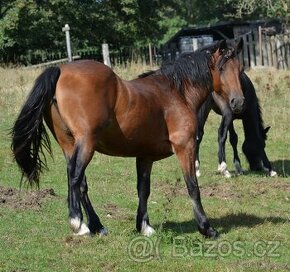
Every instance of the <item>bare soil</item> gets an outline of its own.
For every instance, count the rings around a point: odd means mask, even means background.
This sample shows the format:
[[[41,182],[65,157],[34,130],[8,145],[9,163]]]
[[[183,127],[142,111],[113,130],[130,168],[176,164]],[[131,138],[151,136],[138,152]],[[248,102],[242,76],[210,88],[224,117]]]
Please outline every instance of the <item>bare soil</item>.
[[[217,183],[205,185],[199,185],[202,197],[214,197],[220,199],[239,199],[247,195],[255,197],[269,193],[273,191],[290,191],[290,182],[273,181],[270,177],[269,179],[254,183],[249,187],[243,190],[236,188],[235,183]],[[172,197],[179,196],[188,196],[185,183],[181,182],[178,179],[174,185],[168,182],[163,182],[159,181],[152,185],[153,189],[159,190],[163,192],[167,195]]]
[[[22,210],[31,209],[37,210],[40,209],[42,204],[44,200],[49,199],[50,199],[56,195],[53,189],[49,188],[50,189],[28,190],[22,190],[14,188],[8,187],[4,187],[0,186],[0,207],[9,207],[14,209],[18,209]]]

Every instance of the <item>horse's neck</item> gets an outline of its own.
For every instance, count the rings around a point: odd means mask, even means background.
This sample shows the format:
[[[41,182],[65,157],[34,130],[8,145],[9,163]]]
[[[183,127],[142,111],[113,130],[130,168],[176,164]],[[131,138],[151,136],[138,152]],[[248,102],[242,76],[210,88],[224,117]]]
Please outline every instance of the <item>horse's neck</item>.
[[[187,103],[192,110],[192,111],[197,112],[198,112],[201,107],[208,97],[209,97],[210,93],[206,88],[195,87],[191,87],[186,90],[186,95],[185,95]]]
[[[258,112],[254,111],[252,109],[246,113],[243,117],[243,123],[245,139],[261,140],[263,136],[263,126],[261,118]]]

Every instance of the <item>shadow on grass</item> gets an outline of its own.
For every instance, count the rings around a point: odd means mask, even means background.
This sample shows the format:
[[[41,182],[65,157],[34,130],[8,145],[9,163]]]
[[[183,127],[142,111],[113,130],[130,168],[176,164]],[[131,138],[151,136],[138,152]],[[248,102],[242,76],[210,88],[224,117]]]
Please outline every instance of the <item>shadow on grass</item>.
[[[286,177],[290,176],[290,160],[277,160],[271,162],[272,169],[278,173],[278,176]],[[266,176],[265,171],[262,170],[258,171],[250,170],[249,168],[245,167],[244,168],[243,175],[245,176],[253,174],[257,175]],[[231,171],[232,176],[235,176],[235,171]]]
[[[272,168],[276,171],[277,171],[279,175],[281,175],[285,177],[290,176],[290,160],[277,160],[272,162]]]
[[[284,223],[288,221],[288,219],[279,217],[259,217],[252,214],[241,213],[237,214],[229,214],[225,216],[219,218],[215,218],[209,219],[211,226],[218,229],[220,233],[228,233],[232,229],[240,227],[244,227],[251,228],[262,224],[266,222],[270,222],[274,224]],[[171,230],[179,234],[191,233],[197,230],[196,224],[194,220],[182,222],[171,222],[173,221],[166,222],[163,226],[163,230]]]

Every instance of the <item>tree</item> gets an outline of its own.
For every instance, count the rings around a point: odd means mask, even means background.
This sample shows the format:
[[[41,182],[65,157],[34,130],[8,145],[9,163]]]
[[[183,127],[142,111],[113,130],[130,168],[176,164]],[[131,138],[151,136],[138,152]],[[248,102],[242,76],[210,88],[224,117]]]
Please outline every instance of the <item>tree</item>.
[[[228,13],[227,16],[231,18],[240,19],[246,19],[269,18],[280,18],[287,25],[289,24],[290,12],[290,5],[289,0],[227,0],[227,3],[231,5],[234,10],[232,13]]]
[[[142,46],[147,45],[149,41],[157,44],[164,43],[180,29],[187,26],[214,23],[231,19],[282,18],[287,24],[289,20],[289,0],[210,0],[204,1],[192,0],[74,0],[1,0],[0,5],[0,53],[8,60],[13,60],[14,55],[18,56],[25,53],[29,50],[34,51],[60,50],[65,51],[65,39],[61,29],[67,22],[71,28],[72,48],[85,48],[99,45],[105,40],[116,47],[133,46]]]

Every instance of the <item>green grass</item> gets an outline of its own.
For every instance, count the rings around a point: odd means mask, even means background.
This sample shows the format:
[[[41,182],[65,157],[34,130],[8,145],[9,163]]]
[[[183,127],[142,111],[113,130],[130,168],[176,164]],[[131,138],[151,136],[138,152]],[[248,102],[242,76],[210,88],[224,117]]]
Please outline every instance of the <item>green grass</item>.
[[[225,179],[216,174],[217,164],[217,130],[221,117],[211,113],[205,129],[205,134],[201,149],[201,167],[202,175],[199,180],[204,207],[212,224],[221,234],[219,239],[214,241],[203,238],[198,232],[192,217],[191,200],[188,198],[177,159],[173,157],[157,162],[153,165],[152,180],[152,191],[149,201],[149,210],[151,222],[157,231],[157,235],[149,239],[144,238],[135,232],[135,218],[137,206],[135,160],[131,159],[110,157],[99,154],[95,155],[87,170],[90,197],[103,223],[109,230],[108,237],[76,237],[72,235],[67,222],[67,208],[66,199],[67,191],[66,168],[62,152],[51,136],[55,159],[48,159],[49,170],[42,175],[40,188],[53,188],[57,196],[46,197],[38,208],[29,207],[22,209],[7,205],[0,200],[0,271],[180,271],[184,270],[199,271],[290,271],[290,239],[289,215],[290,193],[290,130],[289,126],[290,110],[290,80],[289,71],[249,71],[254,82],[261,102],[265,124],[271,126],[268,138],[266,151],[275,168],[280,173],[278,177],[270,178],[258,173],[247,172],[242,176]],[[11,156],[8,133],[33,82],[40,70],[0,69],[0,186],[18,188],[19,184],[20,174]],[[116,72],[125,78],[131,78],[148,68],[138,66],[125,70],[119,67]],[[236,120],[235,125],[239,135],[239,151],[244,138],[240,122]],[[227,156],[230,170],[233,170],[231,148],[227,145]],[[243,167],[247,169],[248,165],[241,153]],[[27,193],[24,187],[22,195]]]

